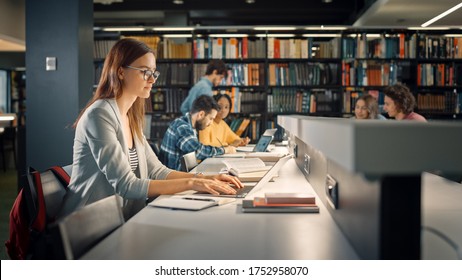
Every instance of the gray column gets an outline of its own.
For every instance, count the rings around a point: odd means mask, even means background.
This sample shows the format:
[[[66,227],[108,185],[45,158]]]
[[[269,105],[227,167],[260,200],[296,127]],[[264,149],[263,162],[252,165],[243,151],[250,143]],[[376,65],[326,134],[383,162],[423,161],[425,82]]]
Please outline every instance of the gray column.
[[[26,0],[26,60],[27,94],[26,137],[26,164],[40,170],[45,169],[53,165],[66,165],[72,163],[72,153],[74,133],[72,125],[81,109],[85,106],[92,94],[93,74],[93,0]],[[47,57],[56,59],[56,71],[46,71],[46,61]]]

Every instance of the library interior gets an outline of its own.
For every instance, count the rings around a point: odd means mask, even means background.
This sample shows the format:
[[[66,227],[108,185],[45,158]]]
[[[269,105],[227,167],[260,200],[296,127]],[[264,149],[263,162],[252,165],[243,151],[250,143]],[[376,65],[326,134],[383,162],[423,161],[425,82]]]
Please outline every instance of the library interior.
[[[0,260],[31,259],[141,260],[363,260],[462,260],[462,2],[457,0],[289,0],[284,2],[272,0],[195,1],[181,0],[0,0],[0,216]],[[142,197],[142,208],[127,216],[124,209],[140,201],[129,196],[136,191],[150,193],[154,183],[181,173],[194,181],[209,178],[235,186],[228,179],[243,181],[244,195],[231,197],[213,196],[188,190]],[[122,100],[124,88],[131,88],[124,78],[136,75],[149,86],[148,95],[135,97],[144,100],[143,120],[136,120],[131,110],[124,117],[120,102],[108,103],[81,115],[87,127],[73,126],[91,98],[108,91],[106,99]],[[123,65],[114,73],[115,50],[125,38],[135,39],[150,51],[128,61],[138,61],[152,52],[155,58],[154,67]],[[224,107],[230,111],[218,120],[225,123],[235,138],[226,141],[214,136],[220,145],[198,143],[209,112],[220,114]],[[179,110],[193,87],[206,79],[211,85],[210,96],[227,96],[226,102],[209,98],[219,109],[204,109],[195,103],[186,117]],[[35,234],[29,245],[12,233],[12,215],[19,198],[28,232]],[[158,165],[168,165],[164,158],[176,155],[166,144],[173,133],[178,140],[180,169],[164,176]],[[181,121],[190,126],[197,149],[185,152],[184,138],[174,128]],[[60,207],[74,194],[94,203],[83,202],[71,213],[59,217]],[[225,62],[225,71],[211,73],[219,80],[207,79],[210,61]],[[99,182],[96,177],[105,179],[104,191],[77,190],[79,186]],[[90,113],[114,109],[114,116],[92,114],[100,123],[88,121]],[[95,160],[86,169],[82,164],[84,155]],[[262,139],[266,141],[262,152],[253,148]],[[42,214],[44,223],[38,231],[36,224]],[[94,176],[81,175],[95,166]],[[57,174],[49,169],[54,166],[64,167]],[[234,231],[247,231],[247,236],[233,235]],[[137,142],[139,130],[146,141]],[[240,171],[231,177],[230,166]],[[234,147],[233,140],[240,144],[249,147]],[[96,129],[113,129],[101,134]],[[103,158],[111,150],[113,158]],[[212,117],[209,130],[215,129]]]

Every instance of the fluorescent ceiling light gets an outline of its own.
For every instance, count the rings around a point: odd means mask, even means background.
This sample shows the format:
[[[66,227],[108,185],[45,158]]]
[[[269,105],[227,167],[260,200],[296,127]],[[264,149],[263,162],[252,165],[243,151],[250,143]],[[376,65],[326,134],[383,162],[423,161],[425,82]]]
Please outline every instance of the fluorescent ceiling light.
[[[462,34],[446,34],[443,36],[450,37],[462,37]]]
[[[301,36],[306,37],[339,37],[342,35],[338,34],[304,34]]]
[[[448,15],[453,12],[462,7],[462,2],[457,5],[451,8],[437,16],[424,23],[420,26],[425,27],[426,27],[444,17]]]
[[[145,28],[143,27],[107,27],[103,28],[103,31],[145,31]]]
[[[169,38],[191,38],[192,36],[192,34],[163,34],[162,37]]]
[[[408,30],[447,30],[451,28],[448,27],[409,27]]]
[[[210,34],[209,37],[222,37],[226,38],[239,37],[248,37],[248,34]]]
[[[295,34],[256,34],[256,37],[279,37],[283,38],[284,36],[284,38],[289,37],[295,37]]]
[[[12,37],[0,34],[0,51],[3,51],[22,52],[26,51],[25,42],[22,40],[17,39]]]
[[[0,116],[0,121],[12,121],[16,118],[12,115],[4,115]]]
[[[346,30],[347,28],[348,27],[336,26],[325,26],[321,25],[320,27],[315,27],[313,26],[303,28],[306,30]]]
[[[272,31],[277,30],[296,30],[296,27],[254,27],[254,30],[274,30]]]
[[[190,31],[194,30],[194,27],[154,27],[156,28],[152,28],[152,30],[157,31]]]

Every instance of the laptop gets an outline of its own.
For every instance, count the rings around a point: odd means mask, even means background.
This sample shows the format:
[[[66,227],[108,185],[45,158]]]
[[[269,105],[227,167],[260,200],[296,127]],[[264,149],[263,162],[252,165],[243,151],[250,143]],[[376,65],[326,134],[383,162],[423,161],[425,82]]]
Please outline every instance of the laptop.
[[[268,147],[272,141],[274,137],[274,131],[277,129],[267,129],[264,134],[260,137],[257,143],[254,147],[250,146],[244,147],[239,147],[235,150],[238,152],[264,152],[268,151]]]
[[[227,197],[244,198],[250,191],[259,189],[262,187],[272,179],[292,156],[293,155],[288,155],[279,159],[258,182],[254,184],[255,183],[249,184],[245,183],[243,188],[239,189],[236,190],[236,194],[231,195],[225,194],[221,194],[217,196],[223,197]],[[198,192],[194,194],[207,195],[211,195],[211,194],[200,192]]]

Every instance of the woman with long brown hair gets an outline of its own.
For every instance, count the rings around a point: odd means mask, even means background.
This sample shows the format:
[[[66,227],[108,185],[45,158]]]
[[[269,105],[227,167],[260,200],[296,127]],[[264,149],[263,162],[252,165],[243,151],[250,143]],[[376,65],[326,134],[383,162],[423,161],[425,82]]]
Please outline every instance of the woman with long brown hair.
[[[230,184],[239,188],[243,186],[237,178],[222,174],[214,176],[205,176],[171,170],[163,165],[152,150],[144,137],[142,130],[144,119],[144,102],[149,96],[153,85],[160,74],[156,69],[156,61],[153,51],[142,42],[127,38],[118,41],[110,51],[105,60],[100,81],[94,96],[80,114],[75,124],[76,131],[75,135],[72,173],[70,185],[61,212],[61,216],[67,215],[78,208],[116,193],[123,198],[124,217],[130,217],[145,206],[147,199],[163,194],[172,194],[188,190],[194,190],[216,194],[220,193],[233,194],[235,190]]]

